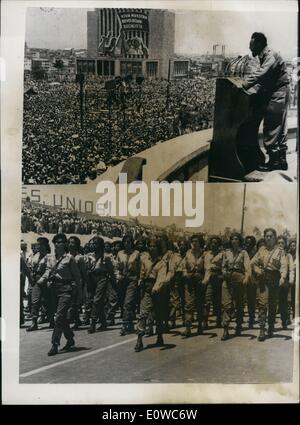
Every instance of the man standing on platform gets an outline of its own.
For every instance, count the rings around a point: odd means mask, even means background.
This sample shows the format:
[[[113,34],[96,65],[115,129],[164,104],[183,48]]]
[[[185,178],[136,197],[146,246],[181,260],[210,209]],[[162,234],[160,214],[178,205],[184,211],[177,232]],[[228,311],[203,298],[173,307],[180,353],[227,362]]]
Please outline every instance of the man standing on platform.
[[[269,156],[269,161],[258,169],[261,171],[288,170],[288,165],[286,160],[287,142],[287,113],[289,101],[289,78],[285,63],[279,54],[273,51],[268,46],[265,34],[256,32],[252,34],[249,47],[254,57],[258,56],[260,67],[248,76],[243,86],[246,90],[254,86],[258,86],[258,96],[260,96],[262,109],[258,112],[264,120],[263,135],[264,145]]]

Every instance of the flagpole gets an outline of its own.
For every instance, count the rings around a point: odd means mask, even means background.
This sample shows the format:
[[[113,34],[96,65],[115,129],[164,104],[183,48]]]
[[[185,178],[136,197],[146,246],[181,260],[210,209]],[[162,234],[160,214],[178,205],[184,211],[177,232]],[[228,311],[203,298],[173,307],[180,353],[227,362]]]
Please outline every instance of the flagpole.
[[[244,229],[244,224],[245,212],[245,208],[246,192],[246,183],[244,183],[243,198],[242,206],[242,210],[241,227],[241,234],[243,237]]]

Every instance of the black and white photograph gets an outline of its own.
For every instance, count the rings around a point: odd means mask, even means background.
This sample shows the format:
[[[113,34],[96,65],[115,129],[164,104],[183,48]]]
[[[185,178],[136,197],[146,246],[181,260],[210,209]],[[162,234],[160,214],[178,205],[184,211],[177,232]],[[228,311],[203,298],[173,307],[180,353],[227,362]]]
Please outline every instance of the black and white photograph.
[[[4,0],[1,6],[1,191],[1,283],[2,307],[1,320],[3,404],[111,405],[261,403],[299,403],[299,358],[298,115],[299,60],[298,39],[298,4],[295,0],[211,1],[104,1]]]
[[[298,72],[297,49],[297,14],[290,12],[267,12],[205,11],[158,9],[128,9],[108,8],[82,9],[28,8],[26,14],[26,34],[25,38],[22,178],[23,184],[83,184],[95,179],[105,171],[134,157],[161,150],[168,156],[182,146],[189,160],[201,156],[201,167],[204,181],[297,181],[297,158],[296,149]]]

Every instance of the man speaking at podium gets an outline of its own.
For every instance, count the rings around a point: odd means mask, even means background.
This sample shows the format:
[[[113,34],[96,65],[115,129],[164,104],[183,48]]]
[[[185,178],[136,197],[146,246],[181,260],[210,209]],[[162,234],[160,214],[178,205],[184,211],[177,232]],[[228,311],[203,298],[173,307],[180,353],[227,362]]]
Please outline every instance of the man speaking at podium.
[[[246,90],[254,86],[258,89],[257,94],[259,96],[261,108],[259,112],[261,119],[264,119],[263,132],[263,137],[264,145],[269,156],[269,161],[265,164],[259,167],[259,171],[287,170],[288,167],[286,159],[287,143],[287,113],[289,98],[289,78],[285,63],[279,54],[273,51],[268,47],[266,36],[262,33],[256,32],[252,34],[249,47],[254,57],[258,56],[260,67],[247,77],[242,87]]]

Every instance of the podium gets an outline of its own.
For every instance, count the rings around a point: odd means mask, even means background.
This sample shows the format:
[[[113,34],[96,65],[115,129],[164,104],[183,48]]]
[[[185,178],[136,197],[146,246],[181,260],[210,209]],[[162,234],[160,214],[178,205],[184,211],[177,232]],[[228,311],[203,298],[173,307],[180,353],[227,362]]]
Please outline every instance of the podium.
[[[258,165],[264,162],[264,156],[259,146],[258,137],[258,131],[262,116],[259,112],[259,105],[258,97],[249,93],[242,88],[242,79],[235,77],[231,78],[218,78],[216,84],[216,91],[213,134],[213,139],[211,143],[209,161],[209,181],[243,181],[245,175],[257,169]]]

